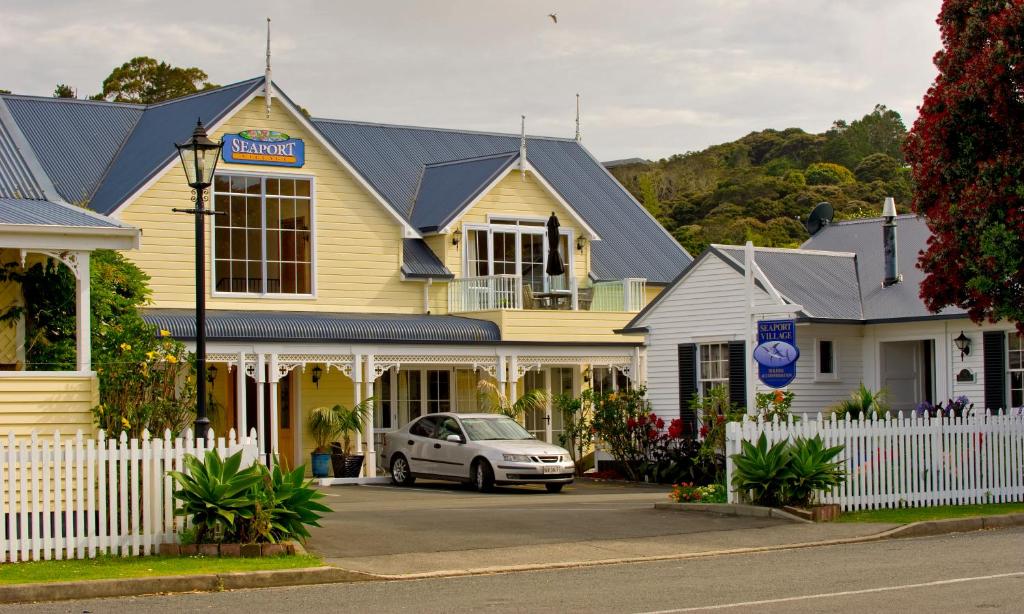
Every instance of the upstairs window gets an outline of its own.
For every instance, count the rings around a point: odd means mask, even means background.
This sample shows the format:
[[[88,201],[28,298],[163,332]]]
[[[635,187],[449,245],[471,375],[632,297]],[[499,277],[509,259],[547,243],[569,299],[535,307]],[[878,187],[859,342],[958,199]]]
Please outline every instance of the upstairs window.
[[[241,175],[216,175],[214,189],[213,258],[213,292],[255,295],[311,295],[313,290],[312,253],[312,180],[301,178]]]
[[[498,275],[511,275],[522,277],[524,284],[528,284],[535,293],[553,290],[564,290],[569,287],[564,274],[556,277],[547,276],[545,272],[547,257],[547,237],[543,221],[518,221],[494,218],[488,226],[467,226],[464,259],[465,264],[464,277],[475,277]],[[571,273],[573,252],[569,249],[571,241],[570,231],[560,231],[559,251],[567,271]]]

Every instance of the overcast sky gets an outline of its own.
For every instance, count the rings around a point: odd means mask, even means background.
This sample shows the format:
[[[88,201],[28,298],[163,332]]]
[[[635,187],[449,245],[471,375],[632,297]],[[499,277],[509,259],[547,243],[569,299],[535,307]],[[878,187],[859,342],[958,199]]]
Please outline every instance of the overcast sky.
[[[900,112],[909,126],[935,73],[931,60],[940,43],[935,20],[941,0],[630,0],[414,1],[383,0],[345,1],[279,0],[217,1],[5,0],[0,25],[0,87],[19,93],[49,95],[57,82],[69,83],[82,95],[96,93],[113,67],[137,55],[148,55],[181,66],[199,66],[222,85],[263,74],[266,16],[273,18],[273,66],[275,82],[315,116],[517,133],[520,114],[526,113],[529,133],[573,136],[576,92],[582,95],[584,144],[602,160],[639,156],[654,159],[727,141],[757,129],[796,127],[822,132],[837,118],[855,119],[882,103]],[[556,25],[546,15],[557,12]]]

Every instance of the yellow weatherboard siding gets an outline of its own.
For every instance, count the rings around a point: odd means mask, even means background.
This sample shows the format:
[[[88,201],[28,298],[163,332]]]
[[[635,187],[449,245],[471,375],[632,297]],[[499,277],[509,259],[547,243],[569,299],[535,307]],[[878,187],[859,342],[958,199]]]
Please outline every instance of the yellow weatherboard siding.
[[[57,429],[65,436],[73,435],[79,429],[89,436],[94,430],[91,409],[99,404],[99,386],[95,376],[75,374],[59,375],[51,374],[41,375],[27,374],[5,374],[0,379],[0,433],[12,432],[19,437],[29,435],[34,429],[41,435],[52,435]]]
[[[313,222],[315,297],[264,298],[257,296],[209,296],[208,309],[422,313],[422,286],[400,281],[402,227],[381,202],[377,200],[275,99],[269,120],[261,97],[242,108],[215,132],[212,138],[249,129],[271,129],[305,140],[305,166],[298,168],[218,163],[218,172],[312,177],[314,182]],[[155,308],[194,308],[194,224],[191,216],[171,212],[173,207],[191,208],[190,195],[180,164],[175,163],[167,173],[115,217],[143,229],[142,249],[125,254],[150,275]],[[210,247],[207,239],[207,288],[210,288]]]
[[[444,255],[442,260],[456,277],[462,277],[463,252],[468,236],[464,224],[488,224],[488,216],[510,218],[541,218],[546,220],[553,211],[557,214],[562,229],[571,229],[573,233],[573,244],[583,231],[568,210],[544,188],[531,171],[527,172],[524,180],[519,170],[513,170],[486,194],[458,220],[457,227],[463,230],[462,242],[457,246],[452,245],[450,235],[429,238],[428,243],[438,256]],[[589,271],[589,240],[583,254],[576,250],[574,244],[570,246],[573,253],[575,276],[580,283],[586,278]]]
[[[615,334],[614,330],[624,327],[635,315],[635,313],[545,310],[497,310],[487,311],[467,312],[459,315],[495,322],[500,328],[503,341],[592,342],[623,343],[636,343],[637,339],[622,335]]]

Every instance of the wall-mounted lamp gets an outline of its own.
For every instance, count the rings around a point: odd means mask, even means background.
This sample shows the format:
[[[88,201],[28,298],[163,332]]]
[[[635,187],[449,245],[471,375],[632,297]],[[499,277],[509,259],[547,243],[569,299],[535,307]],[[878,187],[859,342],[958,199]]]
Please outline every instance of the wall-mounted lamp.
[[[586,237],[581,236],[576,239],[576,249],[581,253],[582,253],[586,245],[587,240]]]
[[[207,369],[207,381],[212,384],[216,379],[218,371],[217,367],[211,364]]]
[[[462,237],[462,229],[456,229],[452,234],[452,245],[457,247],[461,241]]]
[[[971,339],[965,335],[963,331],[961,331],[960,335],[953,340],[956,346],[961,352],[961,360],[963,360],[965,356],[970,354],[971,344]]]
[[[319,385],[319,381],[322,379],[323,369],[318,365],[312,369],[312,381],[318,389]]]
[[[589,384],[592,380],[592,369],[588,366],[583,372],[583,379],[585,383]]]

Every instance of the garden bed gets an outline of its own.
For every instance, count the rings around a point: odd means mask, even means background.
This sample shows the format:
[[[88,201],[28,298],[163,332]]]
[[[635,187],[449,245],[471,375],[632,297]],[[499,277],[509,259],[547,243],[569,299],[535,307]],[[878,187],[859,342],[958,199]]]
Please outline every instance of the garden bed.
[[[657,503],[653,506],[658,510],[667,510],[685,512],[703,512],[734,516],[743,516],[781,519],[801,523],[811,523],[812,521],[805,519],[781,509],[743,504],[713,503]]]

